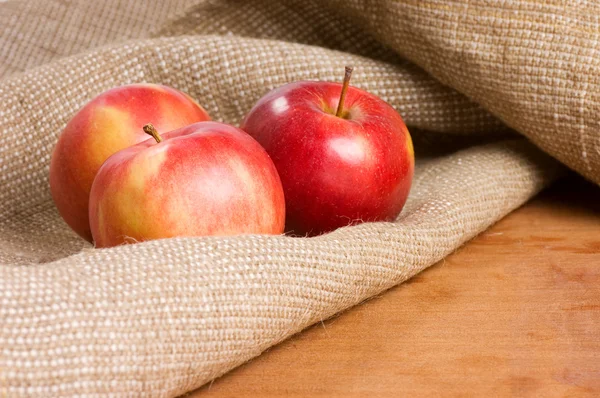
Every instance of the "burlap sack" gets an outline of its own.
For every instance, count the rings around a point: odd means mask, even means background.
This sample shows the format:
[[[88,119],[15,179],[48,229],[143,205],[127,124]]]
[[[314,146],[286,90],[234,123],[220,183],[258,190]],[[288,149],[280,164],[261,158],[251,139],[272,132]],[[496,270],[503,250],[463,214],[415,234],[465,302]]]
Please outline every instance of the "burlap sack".
[[[562,170],[558,163],[522,139],[498,141],[514,135],[489,110],[565,163],[599,182],[598,133],[593,133],[596,76],[594,66],[592,32],[599,28],[589,9],[569,10],[558,3],[459,1],[217,1],[70,1],[26,0],[0,3],[0,106],[0,371],[0,396],[68,396],[78,394],[122,396],[174,396],[195,388],[251,358],[290,335],[401,282],[435,262],[521,204],[557,177]],[[225,238],[182,238],[97,250],[78,239],[59,218],[49,195],[47,177],[50,152],[63,126],[80,106],[105,89],[130,82],[160,82],[189,92],[218,120],[235,123],[268,89],[298,79],[339,80],[345,63],[357,67],[352,83],[385,98],[404,116],[417,144],[418,161],[413,189],[405,209],[395,223],[372,223],[346,228],[315,238],[248,236]],[[398,54],[415,61],[434,76],[473,98],[476,102],[443,85]],[[457,146],[491,140],[495,142],[457,150]],[[557,22],[552,34],[545,30],[553,15]]]

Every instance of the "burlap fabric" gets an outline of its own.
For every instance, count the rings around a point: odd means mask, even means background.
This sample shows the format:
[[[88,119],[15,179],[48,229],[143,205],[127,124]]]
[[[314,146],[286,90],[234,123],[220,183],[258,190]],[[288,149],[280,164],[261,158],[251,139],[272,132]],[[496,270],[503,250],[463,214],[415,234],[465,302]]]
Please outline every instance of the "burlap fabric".
[[[103,2],[43,0],[20,0],[0,4],[0,170],[0,396],[174,396],[196,388],[309,325],[334,314],[403,281],[437,261],[534,195],[562,172],[560,164],[505,126],[511,126],[556,158],[595,181],[600,182],[600,144],[595,106],[599,99],[596,47],[599,33],[597,6],[583,1],[571,7],[557,0],[496,2],[480,0],[402,1],[291,1],[111,0]],[[345,63],[356,67],[353,83],[386,99],[403,115],[414,135],[418,159],[415,180],[407,206],[395,223],[367,223],[314,238],[249,236],[225,238],[178,238],[96,251],[76,237],[60,219],[50,198],[47,175],[51,150],[62,128],[77,109],[98,93],[116,85],[141,81],[162,83],[184,90],[201,102],[215,119],[236,123],[258,98],[273,87],[298,79],[339,80]]]

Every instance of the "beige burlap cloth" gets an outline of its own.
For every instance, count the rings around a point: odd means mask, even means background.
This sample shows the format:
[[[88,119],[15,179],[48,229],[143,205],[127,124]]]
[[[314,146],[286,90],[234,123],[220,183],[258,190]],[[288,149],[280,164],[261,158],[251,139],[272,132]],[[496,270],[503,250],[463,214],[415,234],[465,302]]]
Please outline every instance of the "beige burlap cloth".
[[[301,1],[155,0],[107,1],[11,0],[0,3],[0,308],[0,396],[48,397],[77,395],[114,396],[175,396],[200,386],[300,330],[406,280],[444,256],[546,187],[564,168],[554,158],[592,180],[600,183],[600,141],[598,107],[600,99],[599,8],[596,2],[549,0],[490,1],[486,0],[327,0]],[[78,239],[60,219],[50,198],[47,175],[51,151],[61,129],[78,108],[100,92],[116,85],[141,81],[163,83],[191,93],[216,119],[236,124],[257,99],[273,87],[298,79],[340,80],[344,64],[356,66],[353,83],[386,99],[403,115],[413,134],[418,158],[415,181],[407,206],[395,223],[367,223],[311,239],[283,237],[182,238],[97,250]]]

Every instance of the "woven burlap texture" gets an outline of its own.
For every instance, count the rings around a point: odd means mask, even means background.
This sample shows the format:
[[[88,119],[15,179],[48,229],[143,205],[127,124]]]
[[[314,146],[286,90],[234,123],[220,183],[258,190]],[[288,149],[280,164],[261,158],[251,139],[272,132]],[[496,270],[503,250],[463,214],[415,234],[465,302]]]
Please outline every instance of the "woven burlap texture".
[[[596,183],[600,183],[600,121],[597,110],[600,105],[600,2],[593,0],[572,1],[558,0],[519,0],[501,1],[479,0],[404,0],[400,1],[322,0],[321,6],[337,10],[385,44],[419,65],[442,82],[469,96],[554,157]]]
[[[72,1],[22,0],[0,4],[0,72],[6,77],[0,81],[0,316],[0,396],[176,396],[204,384],[296,332],[406,280],[444,256],[534,195],[562,172],[558,163],[524,140],[497,141],[515,134],[490,111],[576,170],[578,153],[587,176],[598,181],[597,136],[592,136],[592,111],[582,110],[581,90],[592,89],[593,78],[568,68],[570,56],[580,54],[572,42],[559,59],[537,60],[533,70],[524,54],[535,54],[540,43],[531,39],[539,27],[518,13],[515,19],[487,20],[503,10],[484,1],[427,2],[241,1]],[[403,115],[415,138],[418,159],[414,184],[406,208],[395,223],[371,223],[346,228],[315,238],[248,236],[225,238],[182,238],[97,250],[77,238],[60,219],[50,198],[47,175],[51,151],[62,128],[77,109],[100,92],[117,85],[141,81],[163,83],[190,93],[217,119],[236,124],[257,99],[273,87],[299,79],[339,80],[344,64],[355,65],[354,84],[384,98]],[[502,2],[503,9],[561,15],[559,3]],[[488,140],[497,142],[454,151],[450,147]],[[412,60],[443,82],[457,88],[468,97],[441,83],[406,58]],[[445,153],[431,157],[442,141]],[[559,84],[561,72],[573,82]],[[538,79],[550,79],[547,86],[540,86]],[[498,26],[511,27],[510,35]]]

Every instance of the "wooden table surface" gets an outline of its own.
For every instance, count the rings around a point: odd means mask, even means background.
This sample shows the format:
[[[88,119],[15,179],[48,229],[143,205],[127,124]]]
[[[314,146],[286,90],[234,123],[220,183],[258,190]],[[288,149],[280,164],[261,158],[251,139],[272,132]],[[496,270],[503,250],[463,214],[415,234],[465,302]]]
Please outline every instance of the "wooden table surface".
[[[414,396],[600,396],[600,188],[572,178],[557,184],[442,261],[403,284],[322,324],[310,328],[190,395],[194,397],[241,397],[374,396],[379,397]]]

